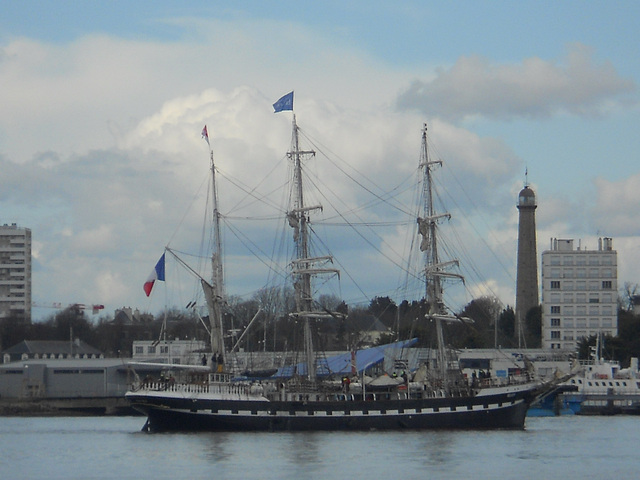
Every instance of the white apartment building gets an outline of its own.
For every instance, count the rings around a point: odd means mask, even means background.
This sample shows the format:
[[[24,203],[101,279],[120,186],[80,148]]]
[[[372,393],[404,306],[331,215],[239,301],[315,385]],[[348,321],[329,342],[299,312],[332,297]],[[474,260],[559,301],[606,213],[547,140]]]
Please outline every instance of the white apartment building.
[[[31,282],[31,229],[18,227],[16,224],[6,225],[0,226],[0,318],[11,318],[27,322],[31,321],[31,303],[32,299]]]
[[[612,238],[599,238],[597,251],[584,249],[579,245],[574,249],[574,239],[552,239],[550,250],[542,251],[542,347],[548,349],[575,350],[579,339],[600,333],[616,336],[618,332],[617,317],[617,252],[612,249]]]

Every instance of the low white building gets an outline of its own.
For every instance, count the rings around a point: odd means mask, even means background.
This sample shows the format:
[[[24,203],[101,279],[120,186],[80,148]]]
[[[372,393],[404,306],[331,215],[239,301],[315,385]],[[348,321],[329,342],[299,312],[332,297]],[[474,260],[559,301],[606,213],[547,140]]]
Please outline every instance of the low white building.
[[[138,362],[147,362],[171,364],[194,365],[202,365],[202,358],[209,350],[204,341],[198,340],[186,340],[174,339],[176,340],[134,341],[132,348],[132,360]],[[210,363],[211,359],[207,357],[207,362]]]

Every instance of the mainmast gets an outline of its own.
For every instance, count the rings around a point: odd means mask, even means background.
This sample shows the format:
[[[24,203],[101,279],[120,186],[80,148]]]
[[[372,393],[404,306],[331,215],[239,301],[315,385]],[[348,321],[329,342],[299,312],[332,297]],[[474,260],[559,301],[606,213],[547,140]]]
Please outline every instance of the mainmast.
[[[292,199],[293,207],[287,214],[288,223],[294,230],[294,239],[296,251],[296,258],[291,263],[294,285],[296,308],[294,315],[303,320],[304,324],[304,345],[307,368],[307,376],[310,381],[315,381],[316,375],[316,369],[314,349],[310,322],[314,319],[331,317],[332,314],[314,310],[311,277],[318,274],[328,273],[339,274],[338,269],[328,268],[322,268],[323,264],[332,262],[332,257],[328,256],[318,257],[310,257],[309,244],[308,212],[315,210],[322,209],[322,205],[306,206],[303,192],[302,161],[308,157],[315,156],[315,151],[310,150],[306,151],[299,148],[299,132],[294,113],[292,124],[292,136],[291,149],[287,154],[293,163],[293,192]]]
[[[423,124],[421,153],[419,166],[423,172],[422,191],[424,217],[418,217],[417,221],[422,239],[420,249],[424,252],[426,297],[429,307],[426,317],[435,322],[438,347],[438,354],[437,359],[441,377],[445,386],[447,385],[447,377],[448,363],[445,349],[442,324],[443,321],[456,321],[459,319],[447,313],[443,300],[443,294],[441,281],[442,277],[454,277],[463,279],[460,275],[446,271],[449,267],[458,265],[458,261],[454,260],[442,263],[439,258],[438,249],[437,228],[439,220],[452,218],[449,213],[437,213],[433,197],[433,189],[432,170],[437,166],[442,166],[442,160],[430,161],[427,143],[427,125]]]

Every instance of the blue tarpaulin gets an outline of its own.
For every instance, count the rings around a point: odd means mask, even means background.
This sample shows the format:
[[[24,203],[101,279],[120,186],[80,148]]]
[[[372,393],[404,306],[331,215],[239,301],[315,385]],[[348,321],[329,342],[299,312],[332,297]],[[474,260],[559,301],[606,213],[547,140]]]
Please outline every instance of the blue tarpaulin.
[[[413,345],[417,342],[416,338],[408,340],[401,341],[360,350],[355,351],[355,368],[358,373],[384,361],[384,351],[389,348],[396,349],[407,348]],[[348,352],[343,354],[319,360],[315,370],[318,377],[324,377],[334,375],[344,375],[352,373],[352,353]],[[301,375],[306,375],[307,371],[306,362],[302,362],[295,365],[286,366],[279,369],[271,378],[289,378],[296,374]]]

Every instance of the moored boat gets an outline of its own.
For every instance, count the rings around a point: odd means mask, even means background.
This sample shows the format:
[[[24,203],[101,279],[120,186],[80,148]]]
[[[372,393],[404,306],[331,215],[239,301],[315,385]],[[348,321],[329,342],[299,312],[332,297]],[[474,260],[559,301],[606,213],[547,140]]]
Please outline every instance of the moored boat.
[[[621,414],[640,415],[640,378],[637,358],[631,358],[629,368],[621,368],[619,362],[604,359],[602,355],[602,335],[596,335],[596,347],[592,347],[591,358],[587,360],[575,361],[568,378],[536,401],[528,415],[539,416],[572,415],[612,415]]]
[[[573,413],[581,415],[591,415],[640,414],[640,378],[638,370],[638,358],[631,358],[630,367],[625,369],[621,369],[619,362],[603,359],[602,354],[602,337],[598,334],[591,360],[580,365],[579,372],[562,385],[569,388],[569,392],[561,393],[557,401],[570,408]]]

